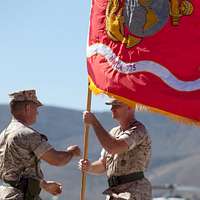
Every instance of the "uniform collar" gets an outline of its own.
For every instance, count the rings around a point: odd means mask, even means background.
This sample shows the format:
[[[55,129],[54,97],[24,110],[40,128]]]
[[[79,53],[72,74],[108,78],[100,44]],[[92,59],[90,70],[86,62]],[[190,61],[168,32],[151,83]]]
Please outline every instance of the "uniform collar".
[[[125,130],[121,128],[121,127],[120,125],[120,130],[124,131],[123,132],[133,127],[137,121],[136,119],[132,119],[129,123],[129,124]]]

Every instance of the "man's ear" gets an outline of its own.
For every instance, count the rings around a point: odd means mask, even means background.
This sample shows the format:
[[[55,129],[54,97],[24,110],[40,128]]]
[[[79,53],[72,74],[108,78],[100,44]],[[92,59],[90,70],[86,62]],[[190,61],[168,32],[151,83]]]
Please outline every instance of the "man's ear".
[[[134,103],[131,105],[131,109],[135,110],[136,108],[136,103]]]
[[[30,104],[26,104],[25,107],[25,111],[29,113],[30,111],[30,106],[31,108]]]
[[[135,110],[136,106],[136,104],[131,105],[133,106],[128,106],[128,109],[131,110]]]

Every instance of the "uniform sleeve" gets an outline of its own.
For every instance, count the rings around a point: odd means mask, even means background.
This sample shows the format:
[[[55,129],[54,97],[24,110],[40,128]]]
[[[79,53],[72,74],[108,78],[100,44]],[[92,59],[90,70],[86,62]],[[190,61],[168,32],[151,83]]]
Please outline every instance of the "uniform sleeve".
[[[42,155],[48,151],[53,148],[52,145],[51,145],[48,143],[46,138],[42,135],[38,133],[31,133],[33,134],[29,134],[29,139],[30,143],[29,144],[29,148],[33,151],[37,158],[41,158]]]
[[[119,129],[119,125],[118,127],[115,127],[110,130],[109,133],[111,136],[115,137],[115,134],[118,129]],[[102,148],[101,153],[100,159],[105,159],[107,151],[106,153],[106,150],[103,148]]]
[[[115,135],[116,130],[120,129],[119,128],[119,126],[117,127],[112,128],[109,132],[110,135],[114,137]],[[106,153],[106,151],[103,147],[101,151],[100,159],[105,159],[107,151]]]
[[[141,143],[142,143],[142,142],[147,136],[147,132],[145,128],[142,124],[138,124],[140,125],[137,125],[128,130],[125,131],[124,134],[119,137],[119,139],[124,139],[124,140],[128,145],[129,149],[133,149],[133,148]]]

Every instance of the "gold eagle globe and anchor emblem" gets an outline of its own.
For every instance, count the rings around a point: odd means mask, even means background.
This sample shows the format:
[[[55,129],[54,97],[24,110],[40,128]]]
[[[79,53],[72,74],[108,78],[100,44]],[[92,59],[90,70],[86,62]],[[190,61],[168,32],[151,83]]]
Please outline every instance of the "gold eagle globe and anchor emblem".
[[[154,34],[160,30],[167,22],[169,17],[171,17],[172,25],[177,26],[180,22],[180,18],[183,16],[187,16],[192,15],[194,8],[191,0],[120,0],[109,0],[106,10],[106,31],[109,38],[114,41],[120,42],[125,44],[126,48],[130,48],[140,43],[143,38]],[[131,34],[125,35],[125,25]]]

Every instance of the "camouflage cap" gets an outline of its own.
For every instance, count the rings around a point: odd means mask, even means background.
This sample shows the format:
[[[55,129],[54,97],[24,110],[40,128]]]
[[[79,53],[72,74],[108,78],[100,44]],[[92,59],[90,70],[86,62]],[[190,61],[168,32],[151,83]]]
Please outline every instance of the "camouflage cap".
[[[20,91],[9,94],[10,99],[11,97],[11,102],[13,101],[17,102],[18,101],[31,101],[35,103],[39,106],[40,106],[44,105],[37,99],[36,92],[35,90],[23,90],[25,91]]]

